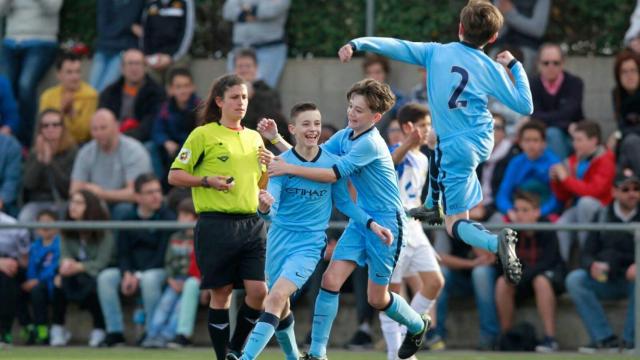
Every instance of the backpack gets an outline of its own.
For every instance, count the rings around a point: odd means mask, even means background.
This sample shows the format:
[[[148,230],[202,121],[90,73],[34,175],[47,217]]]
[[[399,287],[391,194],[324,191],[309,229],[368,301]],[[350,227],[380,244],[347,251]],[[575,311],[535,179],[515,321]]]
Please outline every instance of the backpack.
[[[499,340],[498,346],[500,351],[534,351],[537,344],[536,331],[534,326],[530,322],[523,321],[514,326],[508,331],[502,334]]]

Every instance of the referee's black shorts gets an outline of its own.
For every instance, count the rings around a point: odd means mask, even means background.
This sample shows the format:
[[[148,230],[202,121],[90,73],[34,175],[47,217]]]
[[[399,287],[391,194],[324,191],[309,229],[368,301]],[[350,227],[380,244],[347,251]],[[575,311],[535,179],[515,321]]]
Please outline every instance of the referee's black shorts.
[[[232,284],[237,287],[242,285],[242,280],[252,280],[265,281],[266,228],[264,221],[256,214],[245,215],[216,213],[200,213],[195,230],[195,250],[196,260],[202,275],[201,289],[213,289]]]

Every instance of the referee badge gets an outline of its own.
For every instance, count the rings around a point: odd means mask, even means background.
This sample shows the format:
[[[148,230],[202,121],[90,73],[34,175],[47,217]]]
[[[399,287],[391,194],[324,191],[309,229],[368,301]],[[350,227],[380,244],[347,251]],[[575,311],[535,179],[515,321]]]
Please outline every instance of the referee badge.
[[[182,148],[178,156],[178,160],[184,164],[187,164],[189,161],[191,157],[191,150],[186,148]]]

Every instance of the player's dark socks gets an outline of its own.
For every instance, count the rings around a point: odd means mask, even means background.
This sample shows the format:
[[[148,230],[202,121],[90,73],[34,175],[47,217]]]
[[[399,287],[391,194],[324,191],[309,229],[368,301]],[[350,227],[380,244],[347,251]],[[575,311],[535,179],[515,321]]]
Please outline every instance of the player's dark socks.
[[[218,360],[222,360],[226,358],[227,349],[227,345],[229,341],[230,332],[229,327],[229,309],[215,309],[209,308],[208,315],[208,328],[210,339]]]
[[[429,189],[428,196],[425,203],[425,207],[432,208],[440,203],[440,189],[438,184],[439,168],[436,157],[436,151],[429,149],[428,153],[429,161]]]
[[[229,345],[230,350],[237,351],[241,351],[247,338],[260,316],[262,311],[260,310],[253,309],[244,302],[238,311],[235,330]]]

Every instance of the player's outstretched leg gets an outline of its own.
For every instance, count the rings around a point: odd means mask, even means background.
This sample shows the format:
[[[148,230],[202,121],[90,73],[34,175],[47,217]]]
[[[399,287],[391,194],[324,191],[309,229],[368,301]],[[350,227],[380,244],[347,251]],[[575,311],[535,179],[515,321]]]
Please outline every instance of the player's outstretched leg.
[[[429,316],[425,314],[421,315],[416,312],[401,296],[392,292],[388,292],[389,296],[388,304],[381,310],[389,317],[407,328],[407,333],[403,342],[398,351],[398,357],[405,359],[409,358],[415,354],[421,347],[424,339],[424,335],[429,327],[430,321]],[[372,285],[370,281],[370,295],[375,292],[371,290],[371,286],[381,286],[379,285]]]

